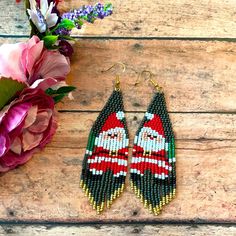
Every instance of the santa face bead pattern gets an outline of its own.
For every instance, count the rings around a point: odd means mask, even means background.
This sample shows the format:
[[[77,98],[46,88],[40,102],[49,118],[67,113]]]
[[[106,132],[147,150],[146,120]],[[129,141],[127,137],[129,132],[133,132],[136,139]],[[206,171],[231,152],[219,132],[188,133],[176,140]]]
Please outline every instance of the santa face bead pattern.
[[[109,208],[113,201],[123,192],[125,180],[127,174],[128,148],[129,140],[125,117],[121,92],[119,91],[114,91],[92,127],[89,137],[86,152],[84,158],[80,184],[88,197],[91,204],[98,214],[103,211],[105,205]]]
[[[134,140],[134,144],[130,168],[130,177],[131,187],[144,204],[154,215],[159,215],[164,205],[170,202],[175,195],[176,187],[175,156],[175,142],[172,127],[166,107],[164,95],[162,92],[157,92],[154,97],[137,132]]]

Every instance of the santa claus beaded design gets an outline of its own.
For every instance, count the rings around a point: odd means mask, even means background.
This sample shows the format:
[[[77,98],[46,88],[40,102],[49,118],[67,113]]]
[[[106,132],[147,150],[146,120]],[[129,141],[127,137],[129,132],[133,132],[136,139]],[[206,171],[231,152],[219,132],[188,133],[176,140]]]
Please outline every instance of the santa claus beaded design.
[[[144,204],[144,206],[149,208],[150,211],[156,215],[160,213],[163,206],[171,201],[174,196],[176,187],[175,166],[175,151],[174,136],[170,120],[166,108],[164,94],[159,92],[154,97],[136,134],[134,141],[132,160],[130,167],[130,173],[131,187]]]
[[[141,123],[134,140],[133,153],[130,168],[130,177],[131,187],[144,204],[150,211],[156,215],[160,213],[164,205],[170,202],[175,195],[176,187],[175,156],[175,142],[172,127],[166,107],[164,95],[160,90],[155,95]],[[111,203],[123,192],[125,180],[127,173],[128,149],[129,140],[124,111],[121,93],[119,90],[115,90],[95,122],[91,130],[83,163],[81,179],[81,186],[89,198],[90,202],[94,209],[99,213],[104,210],[104,206],[110,207]]]
[[[98,117],[91,130],[87,147],[83,164],[81,179],[81,186],[84,190],[94,208],[99,213],[104,210],[104,204],[109,208],[113,201],[115,199],[123,192],[125,180],[127,174],[128,148],[129,140],[124,111],[122,99],[120,91],[114,91],[107,103]]]
[[[164,132],[161,122],[160,118],[156,114],[146,113],[147,120],[144,124],[139,133],[138,136],[135,136],[133,151],[133,156],[132,161],[131,168],[130,172],[138,174],[143,176],[146,168],[147,170],[147,162],[152,174],[155,178],[164,179],[168,177],[168,171],[173,169],[166,158],[166,151],[168,151],[168,143],[166,143]]]
[[[99,134],[95,139],[95,146],[94,150],[91,154],[88,159],[89,167],[89,171],[94,175],[103,175],[106,171],[111,170],[113,174],[113,177],[126,176],[127,172],[128,139],[126,133],[122,119],[124,119],[124,112],[119,111],[113,113],[109,115],[102,128]],[[87,150],[88,153],[92,151]]]

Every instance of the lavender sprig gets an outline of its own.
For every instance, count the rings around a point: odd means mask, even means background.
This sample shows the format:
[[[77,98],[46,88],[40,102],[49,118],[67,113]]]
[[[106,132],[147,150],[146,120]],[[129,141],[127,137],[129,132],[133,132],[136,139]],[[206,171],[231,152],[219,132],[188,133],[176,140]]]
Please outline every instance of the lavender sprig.
[[[64,13],[61,18],[63,19],[67,19],[73,21],[76,27],[76,28],[80,29],[83,24],[83,21],[86,21],[93,24],[96,19],[102,19],[112,14],[112,4],[109,3],[104,5],[100,3],[95,4],[97,5],[91,6],[93,5],[82,6],[81,8],[73,10],[69,12]],[[70,35],[70,32],[72,31],[63,28],[59,28],[55,33],[59,35]]]

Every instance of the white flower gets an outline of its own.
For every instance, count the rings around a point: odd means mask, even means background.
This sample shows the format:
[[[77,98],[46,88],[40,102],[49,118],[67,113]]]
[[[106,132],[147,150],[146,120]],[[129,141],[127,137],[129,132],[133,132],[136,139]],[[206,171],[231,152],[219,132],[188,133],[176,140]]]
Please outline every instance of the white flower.
[[[44,33],[47,29],[52,27],[55,26],[58,20],[58,17],[56,13],[52,13],[52,10],[55,5],[52,1],[49,6],[48,4],[48,0],[40,0],[40,9],[37,5],[36,1],[34,0],[29,0],[30,2],[30,8],[32,9],[27,9],[29,16],[34,25],[36,26],[40,33]]]

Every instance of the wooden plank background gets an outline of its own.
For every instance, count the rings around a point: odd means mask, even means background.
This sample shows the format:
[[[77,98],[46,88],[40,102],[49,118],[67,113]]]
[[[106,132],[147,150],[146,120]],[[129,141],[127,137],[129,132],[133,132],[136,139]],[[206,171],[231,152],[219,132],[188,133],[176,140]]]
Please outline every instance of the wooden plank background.
[[[0,229],[0,235],[11,233],[18,235],[64,235],[65,231],[69,235],[85,235],[89,233],[97,235],[111,234],[116,235],[124,234],[157,235],[236,235],[236,158],[236,94],[236,45],[234,41],[236,33],[236,24],[235,17],[236,1],[206,1],[186,0],[172,1],[153,1],[147,0],[122,2],[117,0],[112,2],[115,8],[113,16],[74,32],[77,41],[74,46],[75,54],[72,60],[72,70],[67,80],[79,88],[74,94],[75,99],[59,105],[59,127],[54,139],[43,152],[38,154],[24,166],[0,176],[0,223],[4,223]],[[134,86],[137,76],[134,70],[148,69],[154,72],[158,81],[164,89],[177,140],[177,179],[178,189],[176,199],[164,209],[162,215],[155,217],[149,214],[128,187],[122,196],[114,204],[110,210],[99,216],[92,210],[79,186],[81,165],[90,127],[112,91],[114,79],[114,71],[105,74],[100,72],[119,60],[127,64],[128,68],[121,81],[131,141],[153,93],[153,88],[146,83]],[[15,5],[13,1],[1,0],[0,7],[7,10],[0,12],[1,25],[0,30],[0,43],[23,41],[28,37],[29,27],[24,12],[23,4]],[[96,1],[75,1],[69,0],[62,4],[61,9],[65,11],[71,8]],[[116,225],[93,226],[94,223],[112,223]],[[88,225],[81,227],[72,224],[78,223]],[[144,225],[142,224],[161,223],[156,225]],[[45,223],[53,223],[50,227]]]
[[[124,1],[115,0],[111,0],[114,6],[115,10],[112,18],[106,19],[101,22],[96,23],[96,27],[91,25],[77,33],[80,35],[93,36],[114,36],[121,37],[125,36],[136,37],[179,37],[230,38],[235,38],[236,34],[236,25],[235,16],[236,4],[235,0],[200,0],[179,0],[175,1],[171,0],[143,0],[139,1],[131,0]],[[24,9],[22,4],[17,7],[13,5],[13,1],[0,0],[0,9],[7,9],[1,12],[2,19],[8,24],[1,25],[0,30],[3,35],[24,35],[28,34],[29,30],[27,19],[23,13]],[[61,8],[67,10],[81,6],[79,5],[96,3],[98,1],[90,0],[65,0]]]

